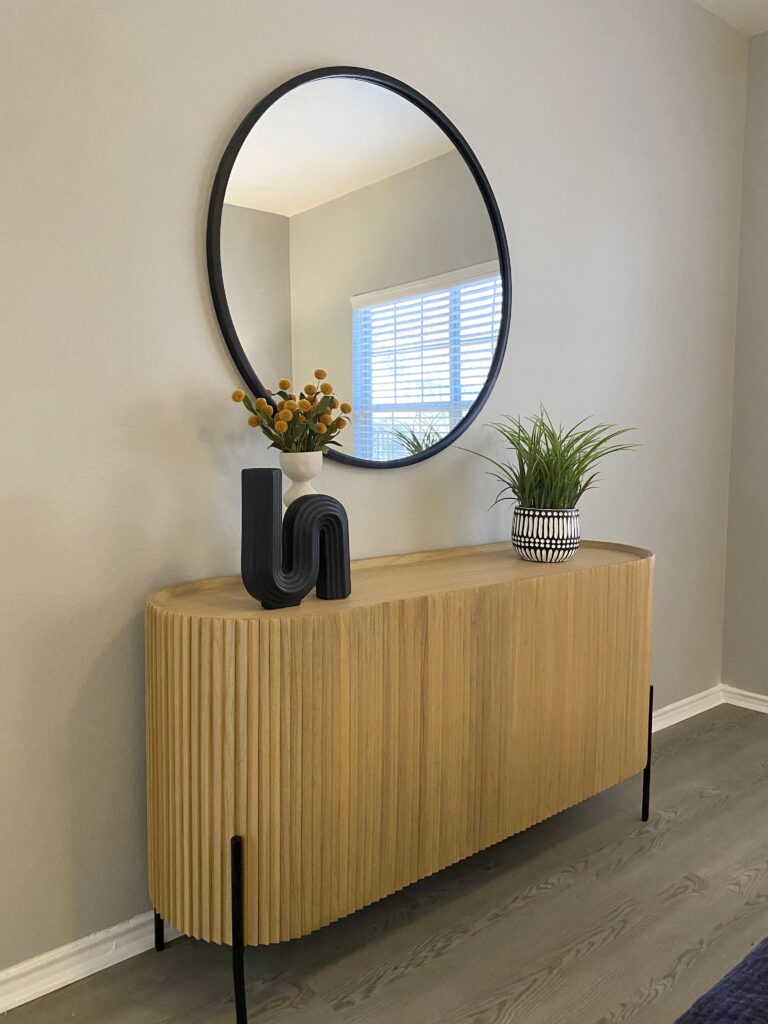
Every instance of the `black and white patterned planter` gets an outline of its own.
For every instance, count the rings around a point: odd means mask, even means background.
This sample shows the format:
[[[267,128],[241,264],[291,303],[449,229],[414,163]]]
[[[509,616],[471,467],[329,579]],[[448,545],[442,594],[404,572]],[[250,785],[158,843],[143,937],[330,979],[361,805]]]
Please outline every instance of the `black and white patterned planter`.
[[[512,530],[512,544],[518,554],[525,560],[539,562],[563,562],[571,558],[579,546],[580,536],[579,509],[536,509],[517,506],[514,511]]]

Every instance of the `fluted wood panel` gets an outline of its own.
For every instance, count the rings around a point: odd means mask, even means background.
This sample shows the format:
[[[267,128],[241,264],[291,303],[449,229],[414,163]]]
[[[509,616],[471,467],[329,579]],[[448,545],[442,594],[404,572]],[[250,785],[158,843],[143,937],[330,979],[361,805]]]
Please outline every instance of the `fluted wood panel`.
[[[190,936],[229,943],[229,839],[235,833],[245,839],[246,943],[259,944],[300,936],[504,838],[643,769],[645,758],[653,558],[647,552],[609,545],[587,545],[565,565],[534,566],[515,559],[508,544],[354,563],[352,597],[335,603],[309,598],[299,608],[265,611],[247,596],[238,577],[199,581],[158,592],[148,600],[146,625],[150,898],[164,918]]]

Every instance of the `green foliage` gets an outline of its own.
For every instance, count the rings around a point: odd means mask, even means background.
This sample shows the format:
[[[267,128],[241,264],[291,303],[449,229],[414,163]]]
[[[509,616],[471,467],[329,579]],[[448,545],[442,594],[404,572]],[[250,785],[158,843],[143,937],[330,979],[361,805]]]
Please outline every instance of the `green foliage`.
[[[410,454],[418,454],[433,446],[441,440],[442,436],[432,421],[426,428],[421,436],[416,433],[413,427],[405,426],[398,428],[392,428],[391,434],[406,450]]]
[[[502,463],[480,453],[472,452],[496,467],[489,473],[503,485],[494,502],[513,500],[522,507],[540,509],[571,509],[576,507],[583,494],[596,485],[598,474],[594,467],[606,456],[616,452],[634,450],[638,445],[616,441],[633,428],[618,428],[613,424],[597,424],[587,427],[585,418],[569,429],[554,425],[548,413],[542,406],[538,414],[523,421],[518,417],[504,416],[501,421],[487,424],[505,440],[515,459]]]
[[[231,396],[234,402],[241,403],[250,414],[248,422],[251,427],[260,429],[270,442],[270,447],[286,453],[325,451],[328,446],[341,446],[338,435],[350,422],[351,404],[337,400],[331,384],[325,382],[326,370],[318,369],[315,373],[316,380],[323,383],[309,383],[295,393],[290,391],[291,381],[282,377],[275,392],[268,389],[269,399],[261,397],[254,400],[241,389],[236,389]]]

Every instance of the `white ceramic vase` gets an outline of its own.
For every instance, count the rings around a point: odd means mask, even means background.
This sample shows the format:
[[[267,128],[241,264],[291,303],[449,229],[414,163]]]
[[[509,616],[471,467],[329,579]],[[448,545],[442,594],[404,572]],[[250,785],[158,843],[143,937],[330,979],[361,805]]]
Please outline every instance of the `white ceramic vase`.
[[[321,451],[312,452],[281,453],[279,457],[280,466],[284,474],[291,480],[292,484],[283,495],[283,502],[286,508],[296,499],[305,495],[317,493],[310,482],[320,474],[322,466],[323,455]]]

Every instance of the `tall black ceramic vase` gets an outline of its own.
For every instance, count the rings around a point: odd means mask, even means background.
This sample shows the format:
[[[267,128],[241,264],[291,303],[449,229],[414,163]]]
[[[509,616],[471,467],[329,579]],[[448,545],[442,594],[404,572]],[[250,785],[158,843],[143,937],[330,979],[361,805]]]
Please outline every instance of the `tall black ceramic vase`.
[[[346,598],[351,590],[348,520],[345,509],[337,499],[321,494],[303,496],[293,501],[281,519],[282,473],[276,469],[247,469],[242,471],[242,525],[241,574],[246,590],[267,609],[295,606],[315,587],[318,598],[329,600]]]

